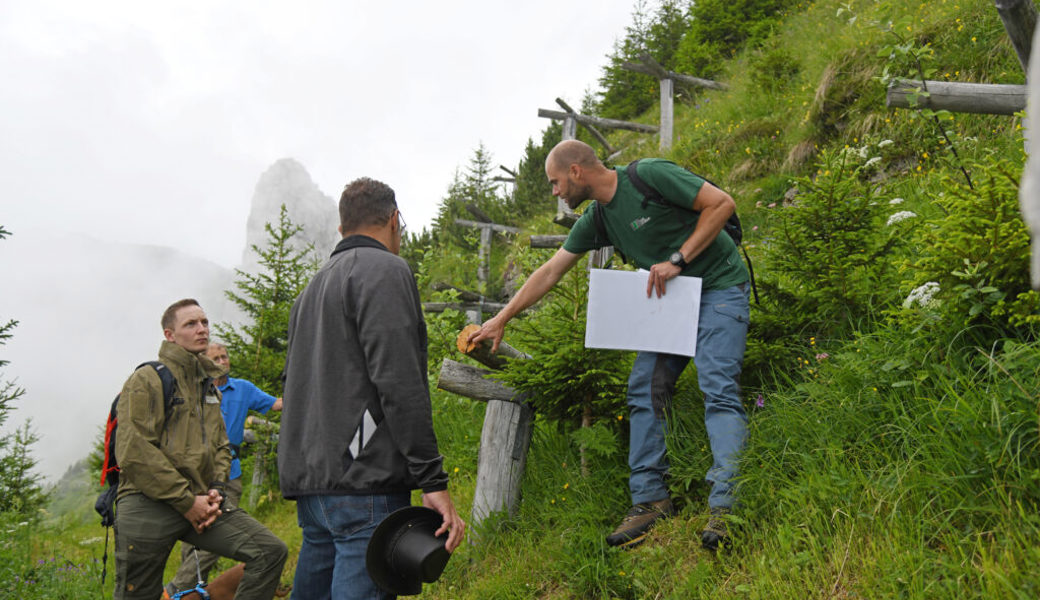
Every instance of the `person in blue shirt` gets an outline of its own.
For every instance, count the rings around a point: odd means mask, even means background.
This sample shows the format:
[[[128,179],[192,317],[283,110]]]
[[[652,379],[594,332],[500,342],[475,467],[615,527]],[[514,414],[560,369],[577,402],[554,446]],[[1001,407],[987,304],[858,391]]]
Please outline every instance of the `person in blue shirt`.
[[[228,502],[235,506],[239,505],[243,489],[239,450],[243,440],[245,423],[250,409],[265,415],[269,410],[281,411],[282,400],[264,392],[250,381],[227,376],[230,369],[229,356],[225,345],[214,342],[209,344],[205,354],[226,373],[215,381],[222,394],[221,408],[232,452],[229,480],[225,489]],[[171,596],[179,591],[194,587],[198,578],[195,561],[191,554],[192,546],[182,543],[181,565],[171,583],[167,584],[167,593]],[[208,581],[209,573],[220,556],[209,552],[198,551],[198,564],[203,580]]]

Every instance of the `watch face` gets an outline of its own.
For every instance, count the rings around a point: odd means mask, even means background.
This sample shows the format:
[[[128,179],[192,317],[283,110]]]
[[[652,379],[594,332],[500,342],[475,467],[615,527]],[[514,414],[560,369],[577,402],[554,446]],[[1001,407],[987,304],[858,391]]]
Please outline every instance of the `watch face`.
[[[684,261],[682,255],[678,252],[674,252],[670,258],[670,262],[678,266]]]

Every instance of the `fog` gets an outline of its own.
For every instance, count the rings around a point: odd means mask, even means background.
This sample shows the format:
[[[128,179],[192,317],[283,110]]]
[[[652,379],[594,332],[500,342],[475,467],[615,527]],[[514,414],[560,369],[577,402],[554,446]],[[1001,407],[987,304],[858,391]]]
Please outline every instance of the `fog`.
[[[538,139],[549,122],[536,116],[538,108],[554,108],[557,96],[576,106],[596,84],[616,40],[624,36],[635,2],[578,3],[458,0],[449,3],[306,0],[294,4],[217,0],[204,3],[156,3],[131,0],[0,2],[0,224],[13,235],[0,243],[0,322],[21,321],[0,356],[9,362],[0,375],[26,389],[4,428],[7,433],[30,417],[42,440],[32,448],[42,474],[52,481],[88,452],[111,400],[135,364],[154,358],[161,339],[160,314],[176,298],[197,297],[214,321],[234,318],[222,295],[250,244],[250,211],[262,178],[294,182],[295,198],[312,198],[311,208],[337,197],[345,182],[367,175],[390,183],[412,230],[427,228],[454,177],[481,143],[497,163],[515,168],[529,138]],[[271,192],[264,206],[277,205],[284,192]],[[287,156],[307,171],[284,169]],[[317,228],[328,207],[312,210]]]
[[[7,345],[0,348],[3,357],[10,361],[2,375],[27,391],[15,404],[4,430],[11,430],[30,417],[42,440],[33,447],[33,455],[39,459],[39,472],[51,479],[60,475],[69,465],[86,456],[104,424],[107,408],[137,363],[155,359],[163,335],[159,320],[164,308],[179,298],[196,297],[212,319],[221,320],[234,316],[222,293],[232,281],[232,270],[169,248],[105,242],[80,235],[59,236],[52,233],[27,231],[0,242],[0,266],[5,290],[0,296],[0,318],[20,321]]]

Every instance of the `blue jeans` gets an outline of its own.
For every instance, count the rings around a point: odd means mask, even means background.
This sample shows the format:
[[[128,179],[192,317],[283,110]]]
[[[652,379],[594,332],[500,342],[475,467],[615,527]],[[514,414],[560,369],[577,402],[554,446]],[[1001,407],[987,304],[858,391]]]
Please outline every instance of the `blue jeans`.
[[[384,495],[310,495],[297,498],[298,523],[302,529],[303,541],[298,559],[293,588],[293,597],[303,600],[384,600],[397,597],[380,589],[367,574],[365,559],[368,541],[378,524],[390,513],[410,505],[410,493]]]
[[[747,438],[747,419],[739,393],[739,376],[742,368],[749,317],[747,284],[720,290],[702,292],[698,328],[695,362],[699,386],[704,396],[706,428],[713,457],[713,464],[705,479],[713,484],[708,502],[710,508],[731,508],[735,502],[734,479],[738,473],[738,459]],[[630,412],[630,490],[633,504],[661,500],[670,496],[663,477],[669,468],[665,439],[667,424],[665,419],[678,378],[689,361],[690,357],[652,352],[638,352],[629,380],[627,400]]]

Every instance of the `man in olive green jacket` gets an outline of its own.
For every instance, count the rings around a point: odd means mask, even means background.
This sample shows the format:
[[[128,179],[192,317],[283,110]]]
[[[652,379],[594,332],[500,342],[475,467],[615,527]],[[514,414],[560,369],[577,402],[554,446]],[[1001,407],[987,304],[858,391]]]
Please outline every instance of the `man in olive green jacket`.
[[[160,377],[154,368],[140,368],[126,381],[117,405],[119,420],[115,448],[121,471],[116,504],[116,575],[114,598],[155,600],[163,595],[162,578],[166,561],[177,539],[247,564],[235,597],[239,600],[270,600],[277,588],[287,554],[286,544],[239,507],[222,506],[223,490],[229,471],[231,455],[220,406],[220,394],[212,381],[224,371],[204,355],[209,339],[209,325],[205,313],[195,300],[185,299],[171,305],[161,318],[165,337],[158,358],[176,379],[174,398],[166,408]]]

